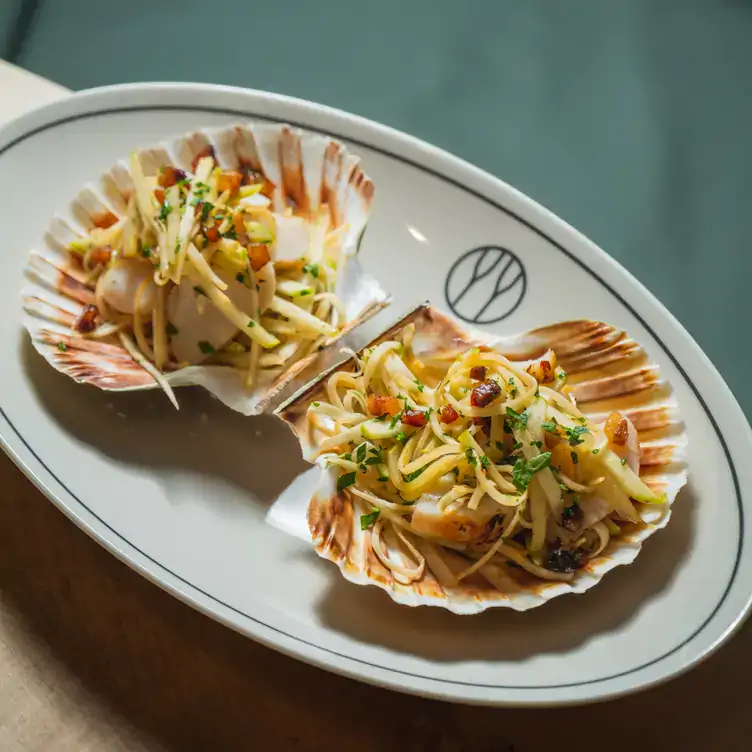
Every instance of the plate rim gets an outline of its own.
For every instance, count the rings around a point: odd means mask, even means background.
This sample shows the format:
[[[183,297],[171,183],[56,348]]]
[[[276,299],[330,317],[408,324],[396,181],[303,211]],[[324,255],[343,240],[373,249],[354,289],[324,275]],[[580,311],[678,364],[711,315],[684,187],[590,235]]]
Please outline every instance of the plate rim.
[[[467,689],[560,695],[579,687],[597,687],[643,670],[661,662],[696,638],[714,618],[733,585],[742,558],[745,532],[741,485],[723,432],[700,392],[681,363],[641,314],[599,274],[547,232],[510,208],[447,173],[404,155],[411,152],[427,161],[438,160],[488,184],[489,188],[519,202],[542,222],[563,233],[570,242],[598,253],[650,301],[671,328],[693,348],[715,381],[723,386],[725,398],[744,420],[743,412],[725,382],[696,342],[663,304],[628,271],[580,233],[534,201],[501,180],[447,152],[394,129],[345,112],[295,98],[248,89],[207,84],[142,83],[101,87],[80,92],[25,114],[0,128],[0,156],[14,145],[56,125],[113,112],[173,110],[210,113],[288,123],[313,131],[323,132],[396,159],[451,184],[515,218],[565,254],[583,270],[598,280],[647,330],[679,372],[709,418],[728,462],[737,496],[740,543],[732,575],[719,604],[696,631],[668,653],[638,667],[611,676],[567,684],[536,686],[487,685],[425,676],[389,668],[312,643],[232,607],[188,581],[134,545],[100,518],[60,481],[11,422],[0,405],[2,417],[29,454],[49,477],[47,481],[1,432],[3,448],[35,485],[84,531],[140,574],[200,611],[270,647],[323,668],[381,686],[442,699],[496,705],[562,705],[609,699],[653,686],[686,672],[713,653],[740,627],[752,607],[752,594],[740,612],[709,646],[660,676],[604,691],[586,692],[582,696],[509,698],[479,696]],[[282,106],[314,120],[331,119],[345,127],[365,128],[374,134],[397,142],[401,150],[392,151],[335,130],[246,110],[188,102],[179,105],[127,104],[128,100],[147,99],[166,93],[243,99],[250,106]],[[71,508],[49,482],[50,478],[80,509]],[[224,608],[256,626],[239,623],[220,611]],[[85,519],[88,514],[110,533],[113,540]],[[120,99],[104,109],[95,105],[115,98]],[[752,446],[752,433],[747,425],[747,442]],[[55,113],[71,110],[67,116],[55,118]],[[405,685],[405,677],[419,681]],[[449,693],[445,687],[463,688]],[[336,658],[311,654],[311,650]],[[346,663],[368,668],[358,670]],[[276,639],[263,631],[275,632]]]

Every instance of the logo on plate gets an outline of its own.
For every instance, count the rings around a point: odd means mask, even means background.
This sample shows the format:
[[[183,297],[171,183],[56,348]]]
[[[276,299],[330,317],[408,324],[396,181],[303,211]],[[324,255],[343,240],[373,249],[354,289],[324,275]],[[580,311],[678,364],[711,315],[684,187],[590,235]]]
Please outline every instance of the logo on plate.
[[[452,312],[465,321],[476,324],[490,324],[498,322],[510,316],[520,305],[526,292],[527,284],[526,272],[519,258],[510,250],[496,246],[481,246],[466,252],[451,267],[445,283],[445,298]]]

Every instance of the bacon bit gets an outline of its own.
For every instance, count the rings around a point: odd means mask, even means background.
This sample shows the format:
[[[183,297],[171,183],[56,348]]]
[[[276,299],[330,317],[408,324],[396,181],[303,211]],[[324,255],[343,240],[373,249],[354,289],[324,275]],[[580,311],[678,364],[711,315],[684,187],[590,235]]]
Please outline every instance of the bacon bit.
[[[240,172],[232,171],[220,173],[218,181],[218,190],[220,194],[227,190],[233,195],[238,191],[243,180],[243,176]]]
[[[256,272],[266,265],[270,260],[270,256],[268,246],[262,243],[252,243],[247,248],[249,258],[252,269]]]
[[[456,421],[460,417],[454,407],[450,405],[447,405],[440,409],[439,415],[440,421],[445,424],[450,424]]]
[[[216,154],[214,149],[211,145],[207,145],[196,154],[192,162],[192,172],[196,172],[197,167],[198,163],[202,158],[211,157],[216,161]]]
[[[480,426],[480,430],[484,432],[486,436],[490,436],[491,428],[491,417],[474,417],[473,420],[473,425]]]
[[[242,234],[246,232],[243,215],[241,212],[238,212],[233,215],[233,226],[237,234]]]
[[[161,167],[157,177],[158,185],[163,188],[167,188],[176,185],[178,182],[187,179],[187,174],[182,170],[170,165],[166,165]]]
[[[425,426],[427,422],[427,418],[425,412],[419,410],[412,409],[403,411],[401,419],[403,423],[414,427],[421,428]]]
[[[93,215],[91,218],[93,223],[97,228],[106,229],[117,223],[118,217],[110,211],[106,211],[101,213]]]
[[[472,407],[486,407],[500,395],[501,391],[501,387],[494,381],[486,381],[476,387],[472,391],[470,401]]]
[[[88,261],[89,267],[94,267],[100,265],[104,266],[109,263],[112,253],[111,247],[109,245],[105,246],[92,248],[89,252],[87,259]]]
[[[74,324],[74,329],[80,333],[91,333],[96,327],[96,319],[98,315],[98,310],[95,305],[85,305],[80,315]]]
[[[165,198],[165,192],[163,188],[158,188],[154,190],[154,195],[160,205],[164,204]]]
[[[219,239],[219,231],[217,226],[213,226],[205,229],[204,233],[207,239],[211,242],[217,242]]]
[[[470,373],[471,379],[478,381],[485,381],[487,373],[487,368],[484,366],[476,366],[471,368]]]
[[[619,446],[625,446],[627,442],[629,430],[627,421],[622,416],[619,412],[613,412],[608,417],[604,427],[604,431],[610,443]]]
[[[557,364],[556,356],[553,350],[549,350],[543,357],[527,366],[526,372],[532,376],[540,383],[549,383],[555,380],[555,371]]]
[[[395,397],[373,394],[369,394],[367,401],[368,412],[375,417],[380,417],[384,415],[388,415],[393,416],[398,414],[401,409],[401,402]]]

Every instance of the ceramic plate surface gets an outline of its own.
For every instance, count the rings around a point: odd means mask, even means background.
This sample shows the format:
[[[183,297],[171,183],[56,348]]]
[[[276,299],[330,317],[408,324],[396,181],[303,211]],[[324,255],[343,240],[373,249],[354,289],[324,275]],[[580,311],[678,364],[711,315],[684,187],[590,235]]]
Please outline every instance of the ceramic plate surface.
[[[562,704],[589,701],[630,692],[675,676],[711,653],[733,632],[749,609],[752,578],[750,515],[752,500],[752,437],[748,422],[713,366],[673,317],[622,268],[573,229],[504,183],[426,144],[364,120],[304,102],[242,90],[196,85],[137,85],[85,92],[32,113],[0,130],[0,208],[4,245],[0,260],[1,432],[5,449],[57,506],[116,555],[179,598],[256,640],[321,667],[387,687],[452,700],[492,704]],[[674,388],[688,435],[689,484],[676,499],[670,524],[650,538],[635,563],[609,573],[597,587],[582,595],[568,595],[524,614],[501,609],[468,618],[432,608],[402,608],[375,588],[354,587],[294,533],[306,525],[301,516],[314,481],[288,428],[275,417],[246,418],[229,410],[198,389],[182,393],[179,413],[158,393],[109,394],[71,382],[36,355],[21,324],[20,288],[28,250],[39,242],[50,218],[86,183],[132,149],[201,127],[213,127],[250,120],[287,123],[340,138],[359,157],[378,189],[359,260],[394,295],[394,306],[371,320],[360,333],[363,343],[411,305],[426,299],[476,327],[497,334],[519,333],[557,320],[591,318],[622,328],[642,344]]]

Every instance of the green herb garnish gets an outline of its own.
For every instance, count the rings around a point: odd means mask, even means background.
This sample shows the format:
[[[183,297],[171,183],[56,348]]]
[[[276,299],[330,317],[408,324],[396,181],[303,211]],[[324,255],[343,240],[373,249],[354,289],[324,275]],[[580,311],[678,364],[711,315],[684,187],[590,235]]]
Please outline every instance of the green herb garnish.
[[[513,483],[522,494],[528,486],[533,475],[549,466],[551,458],[551,453],[547,452],[539,455],[528,461],[521,457],[517,459],[513,468]]]
[[[570,451],[570,456],[574,465],[578,465],[579,460],[578,456],[576,452],[572,451],[571,453]]]
[[[310,263],[312,264],[307,264],[303,266],[303,272],[311,274],[314,278],[318,278],[319,272],[319,265],[315,263]]]
[[[216,351],[214,347],[210,343],[206,341],[199,341],[198,346],[202,353],[206,355],[214,354]]]
[[[165,327],[165,331],[168,336],[173,336],[177,334],[179,330],[172,323],[168,322]]]
[[[467,460],[472,467],[477,467],[477,458],[472,448],[468,447],[465,451],[465,456]]]
[[[506,416],[513,428],[520,430],[524,430],[527,426],[529,417],[529,413],[526,409],[522,413],[518,413],[510,407],[506,407]]]
[[[371,527],[376,521],[380,515],[380,511],[378,508],[374,507],[371,512],[360,517],[360,522],[361,530],[365,530]]]
[[[565,435],[568,439],[571,446],[576,446],[584,442],[581,436],[584,434],[589,433],[589,429],[584,426],[577,426],[572,428],[564,428]]]
[[[68,348],[67,347],[66,343],[62,342],[58,342],[58,349],[62,352],[66,352]]]
[[[348,473],[339,476],[337,482],[337,491],[340,492],[346,488],[354,484],[356,479],[356,473],[355,471]]]

